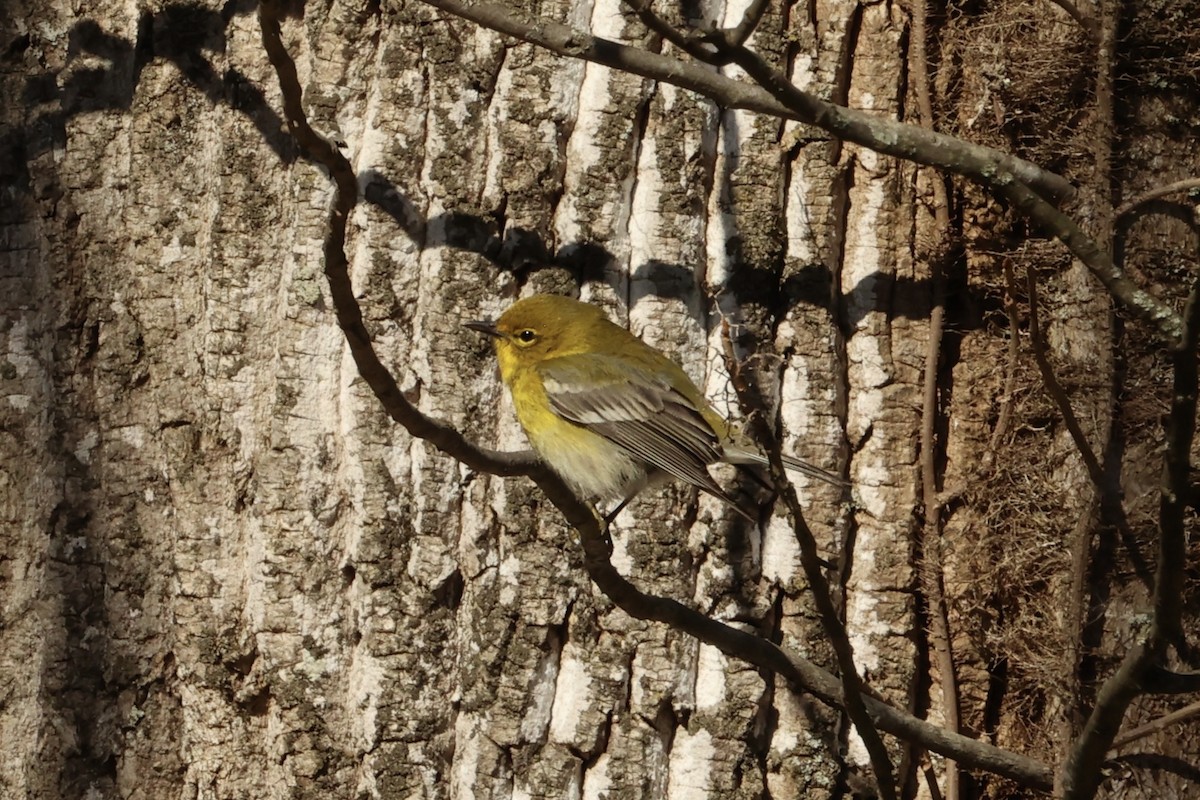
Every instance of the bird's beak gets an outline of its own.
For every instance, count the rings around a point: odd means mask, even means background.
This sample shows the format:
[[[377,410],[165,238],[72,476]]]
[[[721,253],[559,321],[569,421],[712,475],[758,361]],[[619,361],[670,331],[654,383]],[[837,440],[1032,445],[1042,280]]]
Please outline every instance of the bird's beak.
[[[491,337],[499,338],[503,335],[497,329],[494,322],[490,320],[480,320],[478,321],[471,321],[463,323],[464,327],[483,333]]]

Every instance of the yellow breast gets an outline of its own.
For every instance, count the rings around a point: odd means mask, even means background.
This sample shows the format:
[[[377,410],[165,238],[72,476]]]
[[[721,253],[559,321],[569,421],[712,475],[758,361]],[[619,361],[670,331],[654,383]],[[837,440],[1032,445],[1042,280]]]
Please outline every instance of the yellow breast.
[[[511,393],[516,414],[534,450],[578,493],[586,497],[624,498],[629,491],[645,479],[645,468],[634,460],[622,449],[603,437],[557,415],[551,407],[540,376],[534,369],[510,369],[506,375],[502,364],[502,375]]]

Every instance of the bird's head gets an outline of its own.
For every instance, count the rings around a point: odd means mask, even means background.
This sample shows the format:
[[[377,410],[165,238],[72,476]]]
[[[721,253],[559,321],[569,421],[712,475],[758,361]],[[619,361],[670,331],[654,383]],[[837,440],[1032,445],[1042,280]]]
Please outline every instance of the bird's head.
[[[611,325],[600,308],[568,298],[555,295],[535,295],[519,301],[506,310],[496,321],[477,321],[465,323],[466,327],[479,331],[493,337],[502,374],[507,380],[515,370],[553,358],[592,350],[606,327]]]

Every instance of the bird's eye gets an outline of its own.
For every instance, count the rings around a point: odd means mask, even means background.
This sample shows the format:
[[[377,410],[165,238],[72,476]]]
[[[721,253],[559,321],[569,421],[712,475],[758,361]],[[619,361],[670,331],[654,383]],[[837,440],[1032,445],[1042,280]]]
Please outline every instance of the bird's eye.
[[[532,343],[536,337],[535,331],[529,329],[525,329],[518,332],[517,336],[520,341],[524,343]]]

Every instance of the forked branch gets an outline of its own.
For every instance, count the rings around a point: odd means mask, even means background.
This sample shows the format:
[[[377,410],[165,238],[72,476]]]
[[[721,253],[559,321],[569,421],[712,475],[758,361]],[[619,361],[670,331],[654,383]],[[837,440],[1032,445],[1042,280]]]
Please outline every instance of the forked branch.
[[[722,107],[744,109],[814,125],[844,139],[884,153],[982,180],[988,175],[1012,174],[1049,198],[1064,199],[1073,195],[1074,189],[1068,181],[1027,161],[999,151],[874,114],[843,107],[804,93],[780,77],[791,92],[778,92],[772,68],[767,83],[751,72],[757,85],[727,77],[704,64],[698,64],[624,45],[565,26],[555,21],[494,4],[461,0],[422,0],[433,7],[567,57],[578,58],[684,88],[709,98]],[[724,34],[728,42],[737,41],[734,34]],[[748,49],[738,46],[737,52],[751,53]]]
[[[727,108],[742,108],[814,125],[837,137],[885,154],[946,170],[990,185],[1062,242],[1099,278],[1109,292],[1135,315],[1150,324],[1174,347],[1182,338],[1182,322],[1175,311],[1137,286],[1077,224],[1043,198],[1070,198],[1075,190],[1066,180],[1015,156],[916,126],[830,103],[801,90],[741,42],[739,30],[702,33],[697,39],[673,30],[669,38],[692,56],[713,64],[736,63],[757,86],[727,77],[702,64],[691,63],[600,38],[547,19],[489,3],[460,0],[422,0],[435,8],[568,57],[583,59],[694,91]],[[635,0],[631,7],[646,18],[654,14],[644,0]],[[660,19],[653,25],[665,37],[669,26]]]

